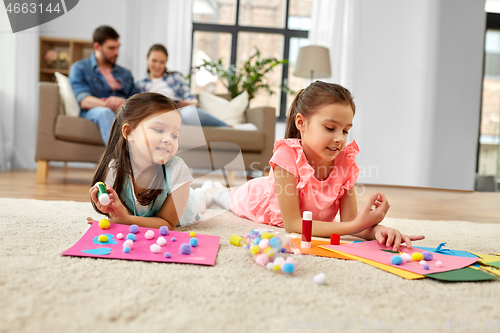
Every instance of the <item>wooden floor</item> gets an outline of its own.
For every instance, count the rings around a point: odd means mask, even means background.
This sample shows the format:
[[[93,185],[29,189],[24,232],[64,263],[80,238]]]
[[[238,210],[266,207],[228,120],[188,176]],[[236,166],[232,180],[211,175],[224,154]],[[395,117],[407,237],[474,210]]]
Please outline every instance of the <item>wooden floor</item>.
[[[430,189],[399,187],[363,185],[357,185],[358,201],[358,209],[364,204],[371,193],[376,192],[385,192],[391,206],[387,217],[413,219],[438,220],[451,220],[468,221],[480,223],[500,223],[500,193],[455,191]],[[24,171],[0,172],[0,197],[17,198],[28,198],[46,200],[55,200],[88,201],[88,191],[93,173],[92,169],[60,168],[49,168],[47,182],[43,184],[36,184],[36,171]],[[240,178],[235,181],[241,183],[246,179]],[[195,182],[195,187],[200,185]]]

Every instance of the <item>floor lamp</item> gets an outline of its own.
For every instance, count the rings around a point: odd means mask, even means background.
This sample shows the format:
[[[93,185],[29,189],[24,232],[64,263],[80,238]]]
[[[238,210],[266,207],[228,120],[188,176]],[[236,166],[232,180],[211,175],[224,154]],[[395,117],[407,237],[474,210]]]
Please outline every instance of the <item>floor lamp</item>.
[[[329,53],[329,49],[325,47],[319,46],[305,46],[300,48],[298,54],[293,75],[300,77],[306,78],[310,78],[312,82],[313,78],[326,78],[331,76],[331,70]]]

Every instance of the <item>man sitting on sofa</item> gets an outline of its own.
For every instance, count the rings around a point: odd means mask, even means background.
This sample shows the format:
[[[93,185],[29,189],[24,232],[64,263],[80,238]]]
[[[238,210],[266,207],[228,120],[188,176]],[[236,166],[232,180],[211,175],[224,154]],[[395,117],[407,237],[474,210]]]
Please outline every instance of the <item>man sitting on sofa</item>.
[[[115,64],[119,53],[119,35],[114,29],[108,26],[100,26],[94,31],[93,38],[93,44],[94,52],[91,57],[74,63],[71,67],[69,78],[72,88],[81,109],[79,116],[93,121],[99,128],[104,144],[107,144],[115,114],[123,104],[126,99],[139,91],[134,84],[134,80],[130,71]]]

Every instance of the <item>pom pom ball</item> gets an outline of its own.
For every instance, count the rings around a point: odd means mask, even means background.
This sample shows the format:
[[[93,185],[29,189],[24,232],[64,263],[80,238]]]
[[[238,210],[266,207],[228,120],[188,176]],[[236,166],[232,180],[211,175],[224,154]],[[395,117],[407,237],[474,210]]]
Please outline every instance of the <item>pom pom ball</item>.
[[[274,237],[275,236],[271,233],[266,231],[267,232],[264,232],[261,236],[262,239],[270,239]]]
[[[167,244],[167,240],[163,237],[158,237],[157,241],[156,242],[158,245],[163,246]]]
[[[105,218],[103,218],[99,220],[99,227],[102,229],[108,229],[110,225],[110,222]]]
[[[192,249],[191,245],[187,244],[189,243],[184,243],[182,244],[181,244],[180,248],[180,252],[185,255],[186,255],[190,254]]]
[[[175,242],[176,240],[175,236],[174,238],[173,236],[171,239],[172,242]]]
[[[155,231],[149,230],[145,233],[145,238],[149,240],[153,238],[154,238],[155,235],[154,232]]]
[[[150,247],[151,252],[155,253],[159,253],[161,251],[161,247],[157,244],[152,244]]]
[[[269,239],[263,239],[259,242],[258,246],[259,244],[260,249],[264,249],[263,250],[267,248],[268,246],[269,248]]]
[[[430,265],[424,264],[423,267],[425,270],[429,270],[430,267],[428,266]]]
[[[313,279],[315,283],[321,285],[325,283],[326,279],[326,275],[323,273],[318,273],[320,274],[315,275]]]
[[[268,264],[267,262],[266,268],[270,270],[272,270],[274,266],[275,265],[271,262],[269,262]]]
[[[135,241],[136,240],[136,236],[132,233],[128,233],[130,234],[127,234],[126,239],[129,240]]]
[[[102,235],[98,236],[98,241],[102,243],[104,243],[108,241],[108,237],[105,235]]]
[[[412,254],[412,260],[416,261],[420,261],[423,260],[423,256],[422,253],[416,252]]]
[[[195,232],[191,232],[190,235],[190,237],[195,237],[196,235],[196,233]]]
[[[165,236],[169,234],[169,230],[168,227],[164,226],[161,226],[159,229],[159,233],[163,236]]]
[[[295,264],[289,262],[285,262],[282,267],[283,272],[289,274],[293,273],[295,270]]]
[[[286,248],[282,247],[284,248],[281,248],[280,252],[281,250],[281,253],[286,253],[287,252]]]
[[[285,262],[287,263],[291,263],[295,264],[295,262],[294,258],[290,256],[291,257],[286,258]]]
[[[253,256],[254,255],[255,255],[260,252],[260,247],[257,245],[253,245],[250,250]]]
[[[193,247],[197,247],[199,243],[198,239],[195,237],[191,238],[190,237],[189,244]]]
[[[269,244],[272,248],[275,248],[280,249],[281,247],[281,241],[279,237],[274,237],[270,239]]]
[[[274,264],[273,265],[273,270],[276,271],[282,270],[281,269],[280,265]]]
[[[132,248],[134,243],[132,240],[129,239],[127,240],[123,243],[123,247],[127,247]]]
[[[402,257],[398,255],[394,255],[391,259],[391,263],[395,265],[400,265],[404,262],[403,261]]]
[[[274,262],[275,265],[279,265],[280,267],[281,268],[285,262],[285,259],[283,257],[279,257],[275,259]]]
[[[130,251],[130,247],[126,246],[123,248],[123,252],[125,253],[129,253]]]
[[[138,232],[139,228],[138,225],[134,224],[129,227],[129,232],[134,234]]]
[[[403,253],[401,256],[404,261],[407,262],[412,261],[412,257],[411,255],[407,253]]]
[[[121,240],[121,239],[125,238],[124,237],[122,233],[118,233],[117,235],[117,239]]]
[[[259,254],[255,256],[255,259],[256,263],[262,266],[266,266],[268,263],[268,259],[266,255],[264,254]]]
[[[431,261],[433,258],[433,253],[428,251],[422,253],[423,257],[423,259],[427,261]]]
[[[438,261],[434,264],[438,267],[442,267],[443,265],[444,264],[440,261]]]
[[[165,258],[170,258],[171,256],[172,255],[168,252],[165,252],[164,255]]]
[[[420,266],[421,264],[422,266],[428,263],[424,260],[421,260],[420,262]]]

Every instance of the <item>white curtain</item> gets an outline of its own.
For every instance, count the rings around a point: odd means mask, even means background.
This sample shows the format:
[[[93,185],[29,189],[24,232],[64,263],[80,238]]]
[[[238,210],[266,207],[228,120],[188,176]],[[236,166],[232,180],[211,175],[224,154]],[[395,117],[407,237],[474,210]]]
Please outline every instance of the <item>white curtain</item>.
[[[37,167],[34,159],[36,143],[36,128],[38,117],[38,94],[37,90],[38,72],[37,56],[39,51],[39,38],[38,27],[33,28],[13,34],[5,9],[0,11],[0,146],[0,170],[9,170],[14,168],[27,169],[33,169]]]
[[[311,45],[318,45],[327,47],[330,51],[330,58],[332,73],[332,77],[321,80],[340,84],[350,89],[353,89],[354,79],[354,52],[356,40],[354,31],[355,27],[354,23],[356,11],[359,6],[356,0],[313,0],[311,19],[311,26],[308,39]]]
[[[191,64],[192,18],[192,0],[150,0],[146,1],[140,0],[127,0],[127,12],[126,16],[127,28],[121,35],[122,48],[119,56],[132,72],[136,80],[143,78],[146,74],[147,64],[146,60],[147,52],[153,44],[163,44],[167,49],[169,54],[167,68],[172,71],[180,71],[184,76],[188,74]]]

